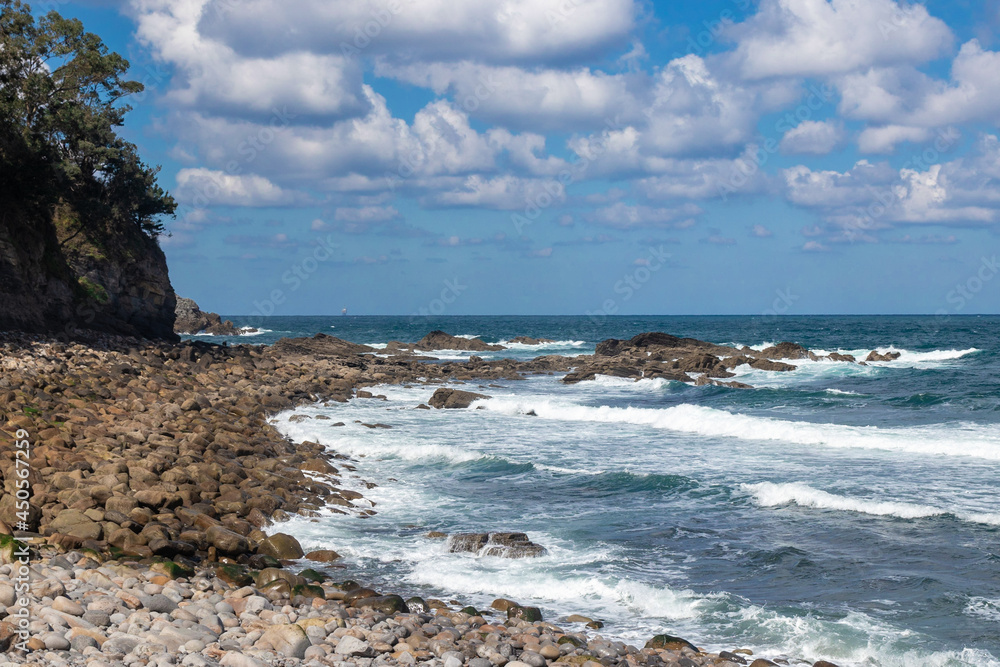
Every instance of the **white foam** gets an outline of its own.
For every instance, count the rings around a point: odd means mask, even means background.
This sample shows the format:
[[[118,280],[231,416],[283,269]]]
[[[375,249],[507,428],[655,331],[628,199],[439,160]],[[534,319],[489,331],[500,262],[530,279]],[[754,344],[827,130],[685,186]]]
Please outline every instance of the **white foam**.
[[[239,328],[240,336],[256,336],[268,333],[272,333],[273,330],[261,328],[257,328],[246,326]]]
[[[473,406],[509,415],[521,415],[533,410],[538,418],[564,421],[631,424],[707,436],[842,448],[880,450],[923,455],[964,456],[1000,460],[1000,426],[949,424],[903,428],[885,428],[790,421],[744,415],[691,404],[684,404],[663,409],[607,406],[594,407],[550,400],[507,398],[477,400]]]
[[[994,599],[983,597],[975,596],[970,598],[964,610],[965,615],[976,616],[1000,623],[1000,598]]]
[[[848,395],[855,396],[862,395],[857,392],[846,390],[841,390],[833,388],[829,388],[824,391],[827,393],[835,395]]]
[[[814,488],[802,483],[764,483],[740,485],[744,490],[752,494],[759,505],[766,507],[775,507],[791,504],[812,508],[854,512],[878,516],[889,516],[906,519],[915,519],[951,515],[963,521],[996,526],[1000,524],[1000,513],[973,512],[957,509],[945,509],[928,505],[894,501],[882,501],[837,495]]]
[[[497,344],[502,345],[512,350],[530,350],[534,351],[543,348],[581,348],[589,346],[586,341],[578,340],[556,340],[549,342],[541,342],[537,344],[516,343],[509,340],[500,340]]]
[[[404,437],[380,438],[374,431],[360,436],[343,429],[353,429],[353,424],[343,427],[333,427],[331,422],[321,421],[289,422],[288,418],[294,413],[288,412],[277,416],[274,420],[282,434],[297,441],[311,440],[333,448],[340,453],[355,456],[373,457],[381,459],[389,458],[410,461],[442,460],[453,464],[470,462],[489,457],[485,453],[466,447],[460,448],[442,444],[427,443]]]
[[[672,385],[684,385],[682,383],[662,378],[639,378],[639,379],[610,376],[597,374],[592,382],[586,383],[581,383],[573,386],[580,387],[596,386],[603,387],[634,389],[649,391],[660,391]]]
[[[816,489],[802,483],[779,483],[764,482],[762,483],[740,485],[744,490],[752,494],[759,505],[766,507],[775,507],[790,504],[806,507],[855,512],[879,516],[891,516],[908,519],[942,516],[948,512],[929,506],[901,502],[879,501],[841,496]]]

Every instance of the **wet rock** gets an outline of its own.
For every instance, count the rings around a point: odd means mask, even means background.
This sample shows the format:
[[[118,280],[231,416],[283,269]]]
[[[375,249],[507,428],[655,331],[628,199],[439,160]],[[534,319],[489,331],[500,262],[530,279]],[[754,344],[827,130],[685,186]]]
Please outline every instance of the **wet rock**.
[[[281,560],[290,560],[302,558],[304,556],[304,552],[297,539],[287,534],[281,533],[277,533],[262,541],[257,548],[257,552]]]
[[[545,548],[530,541],[525,533],[515,532],[507,533],[480,533],[458,534],[449,537],[449,551],[454,553],[465,552],[477,553],[483,556],[490,556],[506,558],[514,558],[537,557],[546,554]]]
[[[490,398],[490,396],[466,391],[447,388],[439,388],[434,393],[427,403],[432,407],[442,409],[459,409],[468,408],[473,402],[477,400]]]
[[[693,644],[682,638],[667,634],[661,634],[655,636],[645,643],[645,648],[660,649],[665,649],[678,651],[684,648],[688,648],[697,652],[699,650]]]

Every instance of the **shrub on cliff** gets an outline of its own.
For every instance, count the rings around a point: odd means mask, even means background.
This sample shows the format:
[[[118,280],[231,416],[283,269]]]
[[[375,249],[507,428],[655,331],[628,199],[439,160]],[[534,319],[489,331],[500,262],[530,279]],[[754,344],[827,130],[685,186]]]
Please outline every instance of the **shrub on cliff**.
[[[121,99],[143,90],[143,84],[124,78],[130,64],[118,54],[109,51],[98,36],[84,31],[81,21],[63,18],[54,11],[37,20],[21,0],[0,0],[0,202],[21,210],[53,212],[56,206],[67,206],[74,210],[78,227],[72,234],[106,226],[109,220],[131,223],[153,238],[163,230],[158,218],[174,213],[176,202],[156,182],[157,168],[147,166],[139,159],[135,146],[115,134],[130,109]]]

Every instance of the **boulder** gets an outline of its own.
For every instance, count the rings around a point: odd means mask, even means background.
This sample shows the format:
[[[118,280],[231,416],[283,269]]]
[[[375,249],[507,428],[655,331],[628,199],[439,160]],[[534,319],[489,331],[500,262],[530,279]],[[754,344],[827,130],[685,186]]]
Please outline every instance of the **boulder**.
[[[103,531],[101,525],[94,521],[83,512],[75,509],[67,509],[59,513],[49,524],[49,528],[52,532],[67,535],[85,540],[99,540]]]
[[[760,358],[775,359],[807,359],[816,357],[809,350],[800,345],[786,341],[767,348],[754,355]]]
[[[530,541],[525,533],[517,532],[499,532],[495,533],[478,533],[456,534],[449,539],[449,551],[455,553],[465,552],[474,553],[484,556],[511,558],[538,557],[546,553],[545,548]]]
[[[337,552],[330,550],[315,550],[305,554],[305,558],[312,561],[326,563],[336,561],[342,557]]]
[[[304,552],[299,542],[292,536],[282,533],[277,533],[262,541],[257,548],[257,552],[281,560],[290,560],[302,558],[304,556]]]
[[[682,638],[667,634],[660,634],[655,636],[645,643],[645,648],[658,649],[665,649],[675,651],[680,651],[686,647],[698,653],[698,648],[686,640]]]
[[[440,409],[460,409],[467,408],[475,401],[481,399],[487,399],[492,397],[485,395],[466,391],[447,388],[440,388],[434,392],[428,403],[432,407]]]
[[[902,354],[898,352],[889,352],[882,354],[877,351],[871,351],[864,361],[869,362],[885,362],[897,360]]]
[[[446,350],[479,351],[501,351],[506,349],[503,345],[488,344],[478,338],[463,338],[450,335],[442,331],[437,330],[429,333],[414,345],[414,348],[423,351]]]
[[[241,555],[248,552],[250,548],[249,540],[235,532],[221,526],[210,526],[206,532],[206,540],[220,553],[233,556]]]
[[[306,632],[298,625],[290,624],[274,625],[266,630],[259,641],[286,657],[303,659],[306,650],[311,644]]]

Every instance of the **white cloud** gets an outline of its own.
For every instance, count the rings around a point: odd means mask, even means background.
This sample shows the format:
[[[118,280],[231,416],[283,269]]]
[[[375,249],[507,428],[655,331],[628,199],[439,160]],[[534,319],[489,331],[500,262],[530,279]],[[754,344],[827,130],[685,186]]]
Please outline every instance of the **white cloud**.
[[[829,241],[875,240],[874,232],[900,225],[932,225],[979,226],[1000,224],[1000,139],[991,134],[981,138],[972,154],[950,161],[917,168],[907,167],[895,170],[886,163],[874,164],[862,160],[847,172],[815,171],[801,165],[784,171],[787,198],[791,203],[818,211],[826,222]]]
[[[565,190],[560,182],[553,180],[525,179],[509,175],[487,178],[477,175],[467,177],[459,186],[433,193],[423,199],[424,204],[434,207],[476,207],[500,210],[523,210],[531,206],[544,209],[553,204],[565,201]]]
[[[389,221],[400,217],[399,211],[394,207],[368,206],[366,207],[338,207],[334,213],[334,219],[338,221],[354,223],[376,223]]]
[[[688,204],[675,208],[659,208],[637,205],[629,205],[622,202],[618,202],[613,205],[597,209],[588,216],[588,220],[597,224],[618,229],[628,229],[652,227],[657,228],[686,228],[694,225],[694,218],[703,213],[701,208],[692,204]]]
[[[797,126],[787,131],[781,140],[780,149],[784,154],[811,154],[824,155],[835,149],[840,143],[843,137],[843,130],[837,123],[830,121],[804,121]]]
[[[232,175],[224,172],[201,168],[187,168],[179,171],[177,175],[178,188],[174,191],[178,201],[198,207],[225,205],[229,206],[260,207],[302,205],[310,202],[304,194],[281,188],[262,176],[250,174],[244,175]]]
[[[359,64],[340,55],[318,54],[296,50],[266,58],[245,57],[238,54],[229,46],[206,37],[199,31],[199,22],[207,0],[134,0],[138,24],[137,37],[152,49],[157,58],[177,68],[167,98],[177,105],[241,117],[273,116],[275,111],[290,108],[301,117],[329,119],[354,116],[365,112],[368,106],[361,92],[361,70]]]
[[[613,45],[626,44],[639,12],[634,0],[394,0],[382,3],[353,2],[349,0],[243,0],[234,9],[232,0],[208,1],[199,29],[245,53],[268,56],[298,50],[337,54],[354,49],[363,54],[390,54],[409,60],[452,60],[473,59],[489,62],[566,61],[591,56]]]
[[[376,67],[377,74],[431,89],[440,96],[448,92],[464,110],[483,119],[509,127],[539,130],[559,130],[600,127],[609,119],[626,112],[636,118],[644,104],[631,89],[640,87],[638,81],[630,82],[630,77],[605,73],[584,68],[565,70],[490,66],[467,61],[452,63],[409,63],[401,66],[383,58]]]
[[[769,238],[774,235],[772,231],[763,225],[759,224],[756,224],[751,227],[750,234],[753,236],[759,238]]]
[[[757,13],[745,22],[726,29],[728,36],[738,41],[731,59],[747,79],[833,75],[876,66],[926,62],[945,52],[951,45],[952,33],[944,22],[931,16],[921,4],[900,4],[891,0],[763,0]]]

